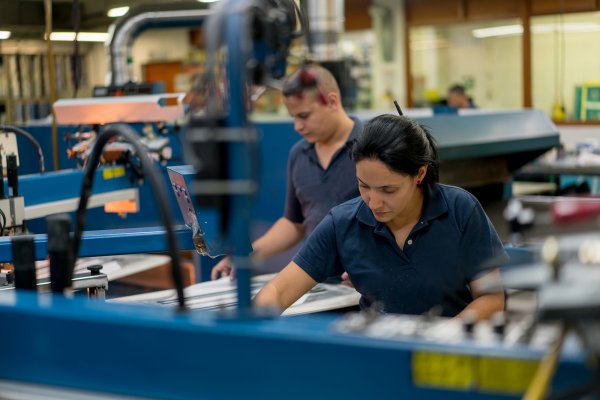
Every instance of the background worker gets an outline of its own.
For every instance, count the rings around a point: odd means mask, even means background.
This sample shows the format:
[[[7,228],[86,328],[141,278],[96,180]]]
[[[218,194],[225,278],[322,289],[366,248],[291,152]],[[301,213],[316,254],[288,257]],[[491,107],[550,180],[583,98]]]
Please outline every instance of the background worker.
[[[362,123],[356,118],[348,116],[342,105],[339,86],[334,77],[327,69],[315,64],[309,64],[303,66],[285,80],[283,90],[284,104],[294,121],[294,128],[303,138],[291,148],[288,159],[286,198],[284,215],[276,221],[266,233],[252,243],[253,255],[257,260],[262,260],[291,248],[310,234],[332,207],[357,196],[358,192],[355,176],[355,166],[349,155],[352,141],[362,129]],[[225,257],[212,269],[211,278],[215,279],[232,274],[233,266],[229,257]]]
[[[447,106],[455,108],[476,108],[471,98],[466,95],[465,87],[459,84],[456,84],[451,86],[448,90],[447,95]]]

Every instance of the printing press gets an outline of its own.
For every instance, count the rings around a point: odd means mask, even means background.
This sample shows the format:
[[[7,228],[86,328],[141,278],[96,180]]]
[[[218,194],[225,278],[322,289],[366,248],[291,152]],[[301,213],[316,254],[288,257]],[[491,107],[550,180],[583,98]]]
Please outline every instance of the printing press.
[[[294,2],[263,0],[228,0],[207,17],[207,29],[213,28],[209,51],[226,50],[225,77],[228,89],[226,102],[211,104],[205,114],[189,111],[186,135],[189,165],[169,168],[170,188],[128,124],[109,124],[98,134],[83,172],[78,172],[79,194],[74,222],[64,214],[49,216],[47,234],[1,238],[0,255],[16,267],[8,289],[0,287],[0,328],[5,345],[0,360],[0,399],[56,398],[101,399],[208,399],[331,398],[534,399],[597,396],[599,392],[598,275],[586,270],[571,271],[573,245],[549,242],[540,247],[507,249],[523,266],[507,266],[503,282],[490,282],[490,290],[525,290],[536,295],[535,309],[500,315],[488,322],[441,318],[434,310],[422,316],[385,315],[374,311],[312,314],[309,298],[317,304],[325,291],[334,292],[335,308],[355,305],[359,298],[353,289],[319,285],[282,318],[273,310],[253,308],[251,298],[269,276],[255,276],[256,262],[249,257],[252,200],[265,195],[257,190],[265,172],[258,169],[259,133],[248,117],[246,86],[281,78],[289,45],[299,33],[289,29],[300,16]],[[484,171],[475,171],[459,183],[460,174],[444,178],[450,183],[471,185],[503,183],[514,171],[559,141],[552,123],[535,110],[488,115],[432,117],[428,122],[441,125],[438,134],[453,126],[465,136],[439,137],[442,160],[464,172],[472,160],[503,171],[490,181]],[[103,147],[118,136],[134,148],[145,178],[157,200],[161,227],[85,231],[88,206],[102,181],[98,166]],[[80,286],[73,272],[78,257],[103,255],[167,251],[174,289],[104,301],[105,279],[100,269],[89,269],[92,285]],[[237,278],[183,287],[180,250],[194,250],[208,257],[231,253],[238,266]],[[38,291],[34,261],[49,257],[49,292]],[[496,128],[481,136],[481,128],[491,120]],[[265,138],[276,123],[260,124]],[[252,37],[245,30],[250,26],[261,27]],[[88,296],[76,295],[83,288],[88,292]],[[294,134],[288,122],[286,134]],[[219,164],[223,169],[206,168]]]

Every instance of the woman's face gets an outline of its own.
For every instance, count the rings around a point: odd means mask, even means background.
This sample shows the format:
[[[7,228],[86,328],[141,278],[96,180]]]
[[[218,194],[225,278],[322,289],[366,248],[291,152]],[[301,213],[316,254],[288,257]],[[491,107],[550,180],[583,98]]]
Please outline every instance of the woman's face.
[[[421,167],[417,176],[411,176],[394,172],[384,163],[376,159],[364,159],[356,163],[356,173],[361,197],[371,210],[377,221],[384,223],[392,222],[398,217],[405,218],[420,212],[422,203],[422,194],[421,189],[417,187],[417,182],[425,177],[426,167]]]

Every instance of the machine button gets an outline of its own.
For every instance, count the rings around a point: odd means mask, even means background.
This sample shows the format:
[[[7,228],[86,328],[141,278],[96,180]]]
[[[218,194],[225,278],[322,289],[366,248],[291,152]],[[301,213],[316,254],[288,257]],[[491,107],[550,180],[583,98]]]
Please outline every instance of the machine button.
[[[92,265],[87,267],[87,268],[90,272],[90,275],[94,276],[100,274],[100,270],[104,267],[102,265],[98,264],[94,265]]]

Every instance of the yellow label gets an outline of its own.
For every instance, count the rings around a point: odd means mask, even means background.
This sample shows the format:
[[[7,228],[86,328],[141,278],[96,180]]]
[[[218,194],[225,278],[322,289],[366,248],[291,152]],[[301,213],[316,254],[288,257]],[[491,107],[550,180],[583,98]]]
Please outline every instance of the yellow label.
[[[118,166],[114,167],[108,168],[103,169],[102,173],[103,179],[107,180],[121,177],[125,175],[125,167],[123,166]]]
[[[512,359],[496,357],[486,357],[474,355],[467,355],[419,351],[412,354],[412,369],[413,383],[418,386],[444,389],[465,390],[474,390],[480,392],[490,392],[514,395],[524,393],[531,382],[540,361],[535,360]]]
[[[517,394],[524,393],[530,384],[539,365],[540,361],[536,360],[510,359],[504,358],[480,357],[479,362],[479,387],[481,391],[508,393]]]
[[[414,352],[412,359],[412,372],[415,385],[432,387],[467,390],[473,387],[476,380],[476,358],[472,356],[445,353],[423,352]]]

